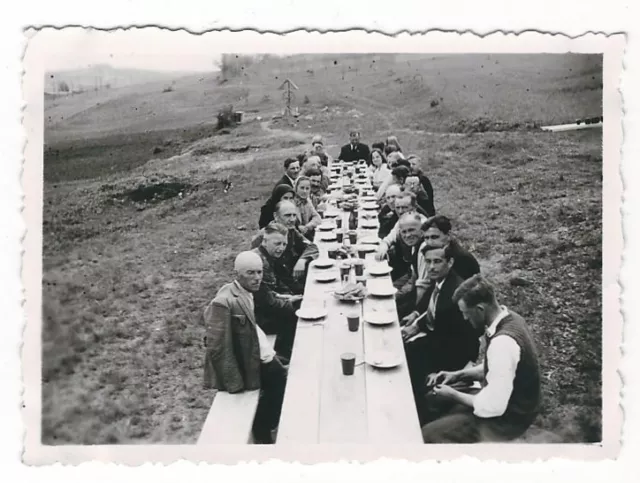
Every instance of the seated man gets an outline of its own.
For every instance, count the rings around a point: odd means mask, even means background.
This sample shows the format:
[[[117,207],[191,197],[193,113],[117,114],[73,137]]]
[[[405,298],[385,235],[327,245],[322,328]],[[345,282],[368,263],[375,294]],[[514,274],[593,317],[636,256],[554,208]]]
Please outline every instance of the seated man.
[[[465,320],[457,305],[453,301],[451,297],[463,280],[452,270],[453,262],[449,247],[428,247],[424,255],[428,269],[427,271],[431,284],[415,310],[400,322],[404,325],[402,331],[410,376],[420,417],[424,418],[425,413],[423,393],[426,375],[444,370],[458,370],[478,358],[479,340],[469,322]]]
[[[393,268],[392,277],[395,287],[398,291],[396,295],[396,303],[398,315],[401,319],[409,314],[415,307],[416,299],[415,282],[417,278],[417,266],[420,246],[422,242],[422,234],[420,228],[423,222],[416,212],[403,214],[398,222],[399,236],[391,245],[388,252],[389,265]],[[404,276],[397,276],[400,271]],[[396,271],[396,277],[393,276]]]
[[[297,322],[295,312],[299,307],[302,295],[294,295],[295,285],[291,285],[293,281],[279,260],[286,249],[288,231],[286,227],[275,222],[271,222],[263,231],[262,245],[252,250],[252,251],[261,257],[263,265],[263,276],[260,288],[255,294],[255,301],[257,324],[268,334],[277,334],[275,348],[277,352],[288,359],[291,355]]]
[[[398,220],[398,217],[395,211],[395,201],[401,193],[401,188],[397,185],[390,185],[387,189],[385,199],[386,203],[380,210],[378,215],[379,225],[378,237],[382,239],[388,235],[395,226]]]
[[[281,201],[276,205],[276,209],[274,213],[274,218],[276,222],[283,225],[288,229],[287,246],[281,256],[281,260],[285,273],[292,278],[293,293],[298,294],[303,293],[308,263],[317,258],[319,254],[318,247],[309,241],[301,234],[297,228],[298,218],[298,211],[294,203],[290,201]],[[263,234],[261,230],[252,241],[251,247],[256,248],[262,244]]]
[[[303,173],[312,170],[318,170],[322,173],[321,182],[322,187],[325,191],[327,189],[330,183],[329,174],[329,170],[321,165],[321,161],[320,157],[316,155],[311,155],[313,156],[308,157],[302,166],[301,171]]]
[[[287,371],[262,330],[256,323],[253,294],[259,290],[262,278],[262,262],[259,256],[250,252],[242,252],[235,259],[235,280],[221,288],[205,310],[204,319],[206,330],[206,346],[204,372],[204,384],[206,388],[213,388],[231,393],[260,389],[260,396],[252,429],[255,442],[261,444],[273,444],[272,431],[278,426],[286,383]]]
[[[279,185],[284,184],[291,186],[293,188],[295,184],[295,181],[299,174],[301,169],[301,164],[299,160],[294,158],[287,158],[284,162],[285,173],[282,177],[276,184],[274,188]]]
[[[416,198],[413,192],[401,190],[400,195],[395,198],[395,210],[398,220],[404,213],[417,213],[420,217],[423,223],[427,221],[427,217],[417,205]],[[397,222],[386,236],[382,240],[379,246],[376,256],[378,260],[385,258],[389,247],[398,237],[398,225]]]
[[[472,254],[460,245],[460,243],[451,235],[451,221],[445,216],[439,215],[425,221],[422,227],[424,242],[423,250],[425,246],[440,247],[449,245],[454,261],[453,268],[459,276],[465,280],[476,274],[480,273],[480,267],[478,262]],[[418,272],[419,279],[426,280],[426,269],[423,265]]]
[[[540,409],[540,367],[532,334],[521,316],[498,303],[493,286],[478,273],[461,284],[454,293],[453,298],[463,315],[472,325],[476,336],[486,335],[487,345],[485,359],[482,364],[454,371],[442,371],[429,375],[428,386],[433,387],[433,397],[450,402],[453,406],[446,415],[423,426],[423,438],[426,443],[455,443],[500,442],[512,440],[521,436],[534,421]],[[473,380],[481,381],[482,389],[475,394],[464,393],[451,386]]]
[[[322,184],[322,174],[320,170],[316,169],[310,169],[305,172],[305,176],[306,176],[310,179],[311,185],[310,199],[314,207],[318,212],[325,211],[326,190]]]
[[[360,160],[368,160],[370,156],[370,152],[369,148],[366,144],[360,143],[360,132],[355,130],[349,132],[350,140],[349,144],[342,146],[338,159],[343,161],[352,162],[357,162]]]

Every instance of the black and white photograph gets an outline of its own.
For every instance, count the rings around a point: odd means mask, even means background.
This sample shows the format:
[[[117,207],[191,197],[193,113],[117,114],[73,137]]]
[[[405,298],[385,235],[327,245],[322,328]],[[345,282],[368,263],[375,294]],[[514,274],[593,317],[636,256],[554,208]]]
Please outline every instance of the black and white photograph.
[[[607,392],[605,341],[618,341],[617,321],[604,316],[606,198],[603,186],[617,188],[606,173],[617,170],[617,158],[606,158],[607,104],[615,93],[607,76],[607,48],[532,51],[432,48],[421,51],[306,49],[304,45],[279,50],[270,43],[215,44],[184,32],[157,32],[140,43],[144,29],[110,33],[77,29],[40,32],[44,63],[41,67],[41,169],[41,264],[33,342],[24,349],[37,352],[39,420],[33,441],[45,448],[187,445],[215,453],[222,445],[283,451],[319,447],[413,447],[424,456],[432,448],[481,443],[528,445],[521,457],[544,445],[605,447]]]

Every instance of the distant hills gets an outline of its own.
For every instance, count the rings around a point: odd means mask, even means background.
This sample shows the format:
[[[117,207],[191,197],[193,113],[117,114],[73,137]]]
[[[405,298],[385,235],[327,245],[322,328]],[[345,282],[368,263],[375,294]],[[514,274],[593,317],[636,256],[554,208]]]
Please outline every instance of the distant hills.
[[[45,93],[56,93],[65,91],[67,87],[70,92],[108,89],[155,82],[168,82],[194,73],[179,71],[159,71],[125,68],[117,68],[107,64],[98,64],[79,69],[51,71],[46,74],[45,87]]]

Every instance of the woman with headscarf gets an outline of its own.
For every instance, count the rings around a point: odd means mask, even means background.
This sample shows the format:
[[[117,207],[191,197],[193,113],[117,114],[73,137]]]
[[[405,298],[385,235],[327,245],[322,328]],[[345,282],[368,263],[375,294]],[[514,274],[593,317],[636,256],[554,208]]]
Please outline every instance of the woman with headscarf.
[[[310,195],[311,193],[311,181],[309,177],[303,175],[297,178],[294,188],[295,193],[294,202],[299,212],[299,217],[300,223],[298,229],[308,240],[313,240],[315,229],[321,222],[321,218],[312,203]]]
[[[382,151],[379,149],[374,148],[371,153],[370,158],[370,163],[371,183],[375,191],[377,191],[381,185],[385,183],[391,176],[391,173],[388,167],[386,158]]]
[[[280,184],[275,187],[270,198],[267,201],[261,208],[261,211],[259,221],[259,228],[263,228],[274,220],[274,212],[277,205],[281,200],[288,200],[292,201],[295,197],[295,191],[291,186],[284,184]]]

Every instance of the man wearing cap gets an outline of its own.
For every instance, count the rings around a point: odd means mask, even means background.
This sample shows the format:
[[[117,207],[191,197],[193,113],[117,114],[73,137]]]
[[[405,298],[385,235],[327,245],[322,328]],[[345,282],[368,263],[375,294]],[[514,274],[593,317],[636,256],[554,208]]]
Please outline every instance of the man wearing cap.
[[[263,331],[256,322],[253,294],[259,290],[262,279],[262,261],[257,254],[250,252],[242,252],[235,258],[235,281],[222,286],[203,313],[206,331],[206,345],[204,371],[204,387],[232,393],[260,389],[260,396],[252,429],[255,442],[261,444],[273,443],[272,431],[278,426],[286,383],[287,371]]]
[[[366,144],[360,143],[360,133],[357,131],[351,131],[349,135],[350,137],[350,142],[342,147],[340,152],[339,159],[348,162],[356,162],[360,160],[369,160],[370,154],[369,148]]]
[[[478,337],[484,334],[487,343],[485,359],[482,364],[453,371],[440,371],[429,376],[427,385],[433,388],[431,396],[450,403],[450,409],[443,417],[431,421],[422,427],[424,443],[450,443],[504,442],[520,437],[531,425],[539,412],[541,395],[540,367],[534,340],[530,330],[522,317],[506,307],[498,303],[493,286],[478,273],[461,284],[453,294],[453,300],[458,306],[465,319],[469,321]],[[480,392],[462,391],[452,387],[466,381],[481,381]]]

